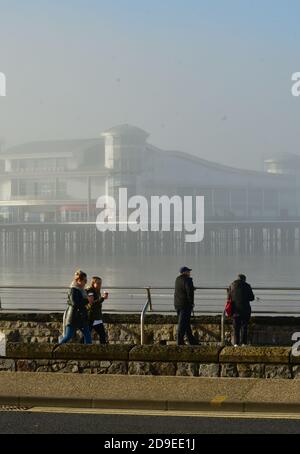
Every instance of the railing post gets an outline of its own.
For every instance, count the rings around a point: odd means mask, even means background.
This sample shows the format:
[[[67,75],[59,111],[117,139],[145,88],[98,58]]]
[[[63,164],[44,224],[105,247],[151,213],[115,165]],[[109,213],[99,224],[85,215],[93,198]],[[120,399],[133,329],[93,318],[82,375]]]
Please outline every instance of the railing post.
[[[141,314],[140,322],[141,326],[141,345],[144,345],[145,336],[144,335],[144,325],[145,315],[147,311],[148,307],[150,307],[151,312],[152,310],[152,304],[150,287],[147,287],[146,289],[147,295],[147,299],[146,303],[143,308]]]
[[[149,286],[146,290],[147,292],[147,296],[149,303],[149,310],[151,311],[153,310],[152,305],[151,293],[151,289]]]
[[[221,345],[224,346],[225,346],[225,309],[222,313],[221,318]]]

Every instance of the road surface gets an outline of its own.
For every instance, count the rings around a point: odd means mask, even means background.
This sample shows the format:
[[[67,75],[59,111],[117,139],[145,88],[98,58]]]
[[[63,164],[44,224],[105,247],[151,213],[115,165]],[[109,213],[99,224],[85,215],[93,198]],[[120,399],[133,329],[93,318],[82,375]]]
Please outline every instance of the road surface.
[[[171,434],[175,435],[186,434],[293,434],[300,433],[300,414],[284,414],[242,413],[200,412],[196,413],[123,410],[92,410],[65,408],[33,408],[25,411],[2,407],[0,411],[0,434],[105,434],[109,435],[120,434]]]

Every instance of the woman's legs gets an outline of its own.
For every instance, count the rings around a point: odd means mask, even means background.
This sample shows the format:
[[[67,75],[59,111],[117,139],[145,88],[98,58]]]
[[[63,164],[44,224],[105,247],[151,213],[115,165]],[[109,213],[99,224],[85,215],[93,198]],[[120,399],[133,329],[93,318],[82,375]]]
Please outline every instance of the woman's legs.
[[[84,339],[84,343],[87,344],[92,344],[92,341],[91,332],[88,326],[86,326],[80,330],[83,332]]]
[[[97,333],[99,337],[100,343],[103,344],[107,344],[106,334],[105,330],[104,325],[105,324],[101,323],[97,325],[92,326],[94,327],[93,328]]]
[[[65,329],[65,334],[64,336],[59,343],[59,345],[68,342],[73,336],[75,332],[75,328],[71,325],[67,325]]]

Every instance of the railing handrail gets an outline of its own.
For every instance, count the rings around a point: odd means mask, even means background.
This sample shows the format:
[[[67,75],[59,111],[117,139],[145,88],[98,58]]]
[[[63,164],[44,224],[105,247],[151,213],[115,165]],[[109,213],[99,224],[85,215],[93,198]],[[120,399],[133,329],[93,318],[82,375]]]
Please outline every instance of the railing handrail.
[[[3,289],[39,289],[44,290],[42,289],[49,290],[47,289],[54,290],[66,290],[70,289],[70,286],[46,286],[16,285],[0,285],[0,290]],[[144,286],[146,287],[137,287],[131,286],[133,287],[123,286],[107,286],[104,288],[114,290],[145,290],[150,287]]]
[[[132,287],[128,286],[124,287],[120,286],[105,286],[109,290],[138,290],[147,292],[147,300],[141,311],[140,307],[129,310],[123,310],[124,313],[141,313],[141,322],[144,327],[144,319],[148,309],[153,310],[152,305],[151,291],[154,291],[153,296],[158,296],[155,292],[158,290],[165,290],[174,291],[174,287],[164,287],[136,286]],[[253,308],[252,314],[259,314],[283,316],[291,315],[295,316],[300,315],[300,311],[296,312],[298,308],[295,306],[298,302],[295,298],[290,301],[286,301],[288,307],[278,309],[274,308],[269,304],[269,295],[265,295],[266,301],[261,300],[259,304],[263,305],[259,308]],[[221,295],[218,295],[216,300],[210,301],[207,304],[204,300],[204,307],[201,307],[202,302],[196,297],[198,302],[195,308],[195,315],[201,315],[220,314],[220,301]],[[8,286],[0,285],[0,294],[1,290],[49,290],[65,292],[70,288],[66,286],[38,286],[26,285]],[[64,312],[64,309],[56,308],[51,309],[43,307],[43,303],[39,308],[31,307],[16,307],[17,303],[15,307],[11,307],[10,311],[21,312],[45,312],[49,313],[53,312]],[[253,287],[254,290],[290,291],[299,292],[300,287]],[[169,306],[164,309],[165,300],[163,300],[158,304],[159,308],[155,312],[171,314],[176,312],[171,310],[169,300],[168,301]],[[205,289],[210,290],[225,290],[227,287],[212,287],[205,286],[196,288],[199,290]],[[225,322],[223,314],[221,314],[221,333]],[[32,291],[32,297],[31,304],[36,304],[33,300],[37,296]],[[107,307],[107,313],[113,313],[117,311]],[[12,299],[12,292],[7,292],[7,298]],[[169,293],[160,296],[170,297]],[[0,307],[1,312],[4,312],[4,307]],[[140,294],[135,295],[139,300]],[[224,295],[224,306],[225,304],[225,293]]]
[[[62,290],[66,290],[70,288],[69,286],[43,286],[21,285],[0,285],[0,290],[3,289],[39,289]],[[152,290],[169,290],[174,291],[174,287],[156,286],[158,287],[152,286],[105,286],[105,288],[112,290],[147,290],[149,287]],[[268,290],[281,291],[300,291],[300,287],[266,287],[252,286],[252,290],[265,290],[270,291]],[[227,290],[228,286],[199,286],[194,288],[196,290]]]

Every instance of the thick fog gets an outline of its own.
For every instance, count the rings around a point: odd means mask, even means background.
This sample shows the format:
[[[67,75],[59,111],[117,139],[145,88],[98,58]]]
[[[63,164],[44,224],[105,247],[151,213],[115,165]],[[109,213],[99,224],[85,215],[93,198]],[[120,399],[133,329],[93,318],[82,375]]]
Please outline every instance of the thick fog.
[[[251,0],[0,0],[0,285],[68,285],[76,268],[83,268],[89,275],[102,275],[105,286],[173,286],[180,265],[192,266],[196,285],[225,286],[240,272],[245,273],[254,286],[298,286],[300,247],[300,159],[299,142],[300,97],[299,22],[300,5],[298,1]],[[128,197],[142,196],[146,207],[151,206],[150,197],[162,195],[184,197],[205,197],[195,215],[205,213],[195,236],[187,227],[196,221],[192,208],[183,231],[149,232],[122,218],[130,207],[124,206],[113,224],[124,229],[118,232],[96,230],[95,223],[99,216],[97,200],[102,195],[116,197],[120,187],[128,189]],[[145,209],[144,225],[154,222]],[[183,212],[181,205],[176,214],[180,224]],[[202,239],[189,244],[186,237]]]
[[[97,138],[102,131],[115,125],[127,123],[141,127],[150,133],[150,143],[164,149],[184,151],[203,158],[243,168],[262,169],[263,157],[284,151],[298,153],[300,98],[291,96],[292,74],[300,70],[298,46],[300,36],[298,21],[300,6],[298,1],[283,2],[267,0],[242,1],[154,0],[150,1],[124,0],[105,1],[101,0],[0,0],[0,72],[5,74],[7,81],[7,96],[0,98],[0,136],[6,147],[36,140],[86,138]]]

